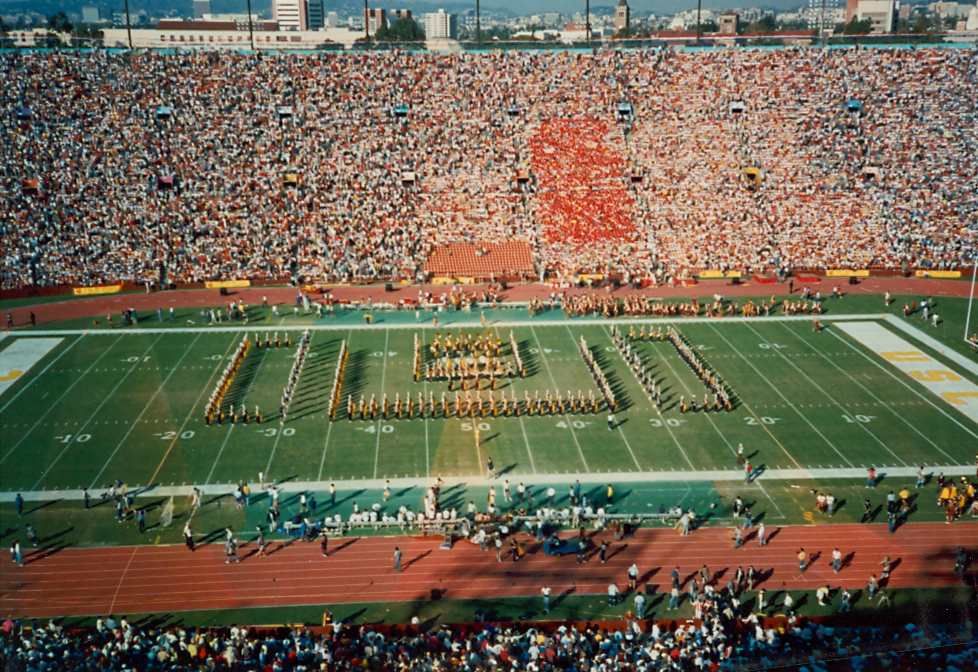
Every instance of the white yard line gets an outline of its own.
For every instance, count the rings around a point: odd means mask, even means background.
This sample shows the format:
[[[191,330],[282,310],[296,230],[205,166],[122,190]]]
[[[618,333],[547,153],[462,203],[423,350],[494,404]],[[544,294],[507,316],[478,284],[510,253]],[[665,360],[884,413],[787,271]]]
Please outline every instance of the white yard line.
[[[332,425],[335,420],[328,423],[327,433],[324,444],[320,467],[318,474],[318,480],[322,480],[322,473],[324,468],[326,456],[330,438]],[[349,355],[349,343],[352,336],[352,328],[348,334],[346,341]],[[341,404],[341,399],[337,400],[337,404]],[[344,368],[343,377],[345,378],[346,373]]]
[[[828,357],[818,349],[811,345],[795,332],[786,325],[782,325],[785,329],[817,353],[834,367],[843,373],[856,385],[862,389],[878,402],[881,407],[894,416],[949,459],[954,459],[938,445],[900,414],[889,406],[873,393],[870,389],[863,385],[844,369],[836,364],[832,359]]]
[[[830,447],[851,467],[855,467],[836,446],[824,436],[814,424],[790,402],[770,380],[765,376],[727,339],[717,330],[715,326],[711,325],[711,329],[746,363],[753,369],[760,379],[761,379],[784,400],[789,408],[790,408],[810,426],[823,440]]]
[[[840,336],[833,330],[826,330],[831,334],[841,341],[848,347],[872,363],[878,368],[886,373],[897,382],[898,382],[936,410],[953,422],[966,432],[978,440],[978,435],[963,424],[956,418],[949,414],[940,406],[936,404],[930,399],[916,390],[908,383],[899,377],[888,368],[884,366],[858,349],[848,341]]]
[[[220,458],[233,431],[237,425],[232,425],[229,429],[221,446],[210,471],[204,484],[209,484]],[[268,348],[264,348],[262,354],[262,359],[242,398],[242,402],[244,405],[262,367],[267,358]]]
[[[849,411],[831,395],[813,380],[789,358],[777,348],[771,347],[771,350],[775,352],[782,360],[786,362],[793,368],[844,414],[848,414]],[[908,466],[907,462],[894,452],[873,432],[863,423],[855,423],[866,433],[870,436],[891,455],[905,466]],[[770,345],[770,341],[763,336],[751,326],[747,325],[748,329],[754,333],[761,341]]]
[[[533,326],[529,327],[538,346],[538,354],[543,361],[547,369],[551,380],[554,385],[555,390],[560,391],[557,385],[548,361],[544,354],[542,345],[537,335]],[[591,473],[573,427],[572,422],[567,415],[564,415],[565,421],[571,434],[580,456],[586,472]]]
[[[381,428],[383,421],[383,414],[378,422],[376,430],[377,434],[375,453],[375,463],[374,467],[373,478],[377,478],[379,466],[379,450],[382,433]],[[389,329],[385,333],[385,343],[383,357],[383,362],[381,388],[380,392],[382,401],[386,377],[386,364],[388,355],[389,339]]]
[[[177,370],[184,359],[199,339],[199,334],[190,345],[185,349],[183,354],[170,372],[165,378],[137,417],[136,421],[132,423],[109,457],[105,462],[89,487],[93,489],[98,485],[98,480],[102,475],[132,431],[137,425],[150,406],[152,402],[163,389],[166,383]]]
[[[517,415],[517,416],[524,439],[531,468],[534,474],[537,473],[531,449],[522,415]],[[513,393],[517,392],[515,382],[517,380],[522,380],[518,376],[514,376],[510,381],[510,384],[513,388]],[[498,327],[494,326],[493,328],[496,334],[497,339],[501,340]],[[515,353],[513,353],[514,359],[515,361]]]
[[[428,414],[425,414],[423,420],[425,435],[425,450],[426,464],[425,477],[430,478],[430,456]],[[423,367],[419,374],[423,383],[422,412],[428,400],[428,394],[427,377],[423,375]],[[419,339],[421,359],[423,363],[426,348],[425,330],[422,325]],[[421,361],[418,365],[421,366]]]
[[[42,370],[26,384],[12,397],[8,401],[0,410],[0,415],[4,412],[10,404],[14,401],[46,372],[65,354],[79,342],[82,340],[83,336],[73,341],[66,347]]]
[[[107,347],[95,360],[62,394],[57,400],[47,406],[47,410],[42,414],[31,428],[24,435],[0,460],[1,465],[33,431],[44,419],[64,398],[98,363],[121,339],[118,339]]]
[[[147,357],[161,337],[159,335],[126,373],[121,377],[109,393],[105,395],[97,407],[88,418],[72,436],[71,440],[67,443],[58,455],[42,472],[40,477],[31,488],[32,491],[41,483],[51,470],[59,461],[75,441],[78,435],[85,432],[84,430],[132,372],[142,364],[143,357]]]
[[[273,446],[265,471],[266,474],[270,474],[274,456],[276,453],[278,444],[285,431],[285,423],[284,418],[280,422],[280,424],[275,436],[275,440]],[[300,367],[297,373],[295,388],[296,393],[298,390],[298,384],[301,379],[305,364]],[[312,342],[312,336],[310,333],[309,349],[311,350]],[[297,353],[292,355],[291,359],[296,359]],[[296,340],[296,345],[301,337],[301,333],[299,339]],[[291,405],[291,398],[289,402]]]

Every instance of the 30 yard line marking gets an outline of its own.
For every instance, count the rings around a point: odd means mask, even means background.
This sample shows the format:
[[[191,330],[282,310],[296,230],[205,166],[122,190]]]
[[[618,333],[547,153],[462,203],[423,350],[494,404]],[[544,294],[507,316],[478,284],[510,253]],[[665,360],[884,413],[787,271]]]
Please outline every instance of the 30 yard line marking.
[[[787,331],[806,344],[820,356],[827,361],[834,367],[845,374],[850,380],[866,392],[871,396],[890,413],[905,424],[927,442],[953,462],[953,458],[937,444],[899,413],[892,409],[869,389],[860,383],[844,369],[838,365],[817,348],[804,339],[792,329],[785,324],[782,324]]]
[[[93,481],[89,488],[94,489],[98,484],[98,480],[114,458],[129,435],[146,412],[153,400],[162,390],[168,380],[177,370],[177,368],[199,339],[201,335],[198,335],[185,350],[175,366],[171,370],[144,407],[134,423],[132,423],[109,457],[105,462]]]
[[[139,362],[151,352],[162,336],[158,336],[127,372],[121,377],[109,393],[105,395],[97,407],[83,424],[79,431],[82,432],[88,425],[132,372],[139,366]],[[30,489],[35,491],[38,486],[50,472],[52,468],[56,465],[67,451],[70,446],[75,442],[78,433],[76,432],[53,461],[42,471],[41,475],[35,483]]]
[[[790,402],[771,381],[765,376],[746,358],[741,353],[731,342],[718,331],[714,325],[710,325],[710,328],[737,354],[752,368],[761,380],[762,380],[782,398],[786,402]],[[800,418],[807,424],[850,466],[854,466],[818,429],[808,418],[792,405],[791,407]],[[801,465],[790,454],[784,446],[778,442],[787,455],[794,461],[796,465]],[[763,425],[764,423],[751,411],[759,423]],[[740,397],[742,403],[750,410],[745,401]]]
[[[0,460],[0,465],[4,462],[44,419],[64,398],[95,366],[115,345],[119,343],[122,339],[117,339],[107,347],[99,356],[62,394],[56,401],[47,406],[47,410],[43,413],[29,430],[24,435]]]
[[[237,425],[233,424],[229,429],[221,446],[205,482],[205,484],[209,484],[220,458],[233,431]],[[242,404],[245,404],[255,381],[263,365],[267,358],[268,348],[263,348],[262,358],[249,384],[247,389],[242,397]]]
[[[375,461],[373,478],[377,478],[379,463],[379,447],[382,434],[381,427],[383,420],[382,415],[376,428],[377,434],[375,453]],[[381,388],[380,392],[383,396],[386,376],[386,363],[388,355],[389,337],[389,330],[385,330],[385,341],[383,361]]]
[[[559,390],[548,361],[544,354],[542,345],[537,335],[533,326],[531,326],[531,331],[537,344],[540,357],[544,362],[551,380],[555,388]],[[590,470],[588,466],[579,442],[574,431],[572,422],[565,413],[564,417],[581,458],[586,471],[590,474]]]
[[[778,350],[777,354],[808,381],[813,386],[833,404],[844,411],[841,404],[831,395],[828,393],[782,353]],[[882,440],[863,423],[857,423],[861,429],[871,436],[882,447],[905,466],[907,466],[907,462],[894,453]],[[769,340],[765,338],[750,325],[745,325],[760,339],[764,342],[770,344]],[[850,466],[855,466],[850,462]]]
[[[275,440],[273,446],[265,471],[266,474],[270,474],[273,458],[276,453],[278,444],[284,433],[285,427],[285,420],[284,417],[280,423],[279,429],[275,436]],[[295,388],[294,392],[298,393],[298,384],[301,379],[305,364],[303,364],[297,373]],[[311,351],[312,343],[312,335],[310,332],[309,351]],[[295,355],[290,355],[290,359],[297,359],[297,351]],[[289,365],[291,370],[292,365]]]
[[[207,382],[202,388],[201,392],[180,428],[176,433],[154,473],[146,485],[150,487],[154,485],[157,478],[173,448],[193,415],[200,401],[208,391],[215,376],[222,370],[222,366],[228,354],[237,342],[238,344],[242,331],[237,331],[228,346],[221,359],[217,361],[214,369]]]
[[[537,472],[534,461],[532,452],[526,431],[522,415],[517,415],[527,451],[532,471],[535,475]],[[510,382],[514,393],[517,392],[515,382],[520,379],[518,377],[514,377]],[[498,327],[494,326],[493,328],[496,334],[497,339],[501,340]],[[515,353],[511,353],[515,356]]]
[[[326,437],[324,443],[323,452],[317,480],[322,480],[322,473],[324,468],[326,456],[330,438],[333,422],[329,422],[328,425]],[[346,339],[347,346],[349,349],[349,344],[352,337],[352,329],[350,329]],[[345,368],[344,370],[343,376],[345,379]],[[339,404],[341,400],[337,400],[337,404]]]
[[[18,391],[0,410],[1,415],[9,405],[35,382],[46,372],[65,354],[73,347],[82,340],[83,336],[79,336],[66,347],[42,370]]]
[[[941,407],[934,403],[888,369],[855,347],[832,330],[827,331],[840,340],[854,352],[862,356],[912,392],[922,400],[960,427],[966,432],[978,440],[978,435],[960,422],[956,418],[949,414]]]

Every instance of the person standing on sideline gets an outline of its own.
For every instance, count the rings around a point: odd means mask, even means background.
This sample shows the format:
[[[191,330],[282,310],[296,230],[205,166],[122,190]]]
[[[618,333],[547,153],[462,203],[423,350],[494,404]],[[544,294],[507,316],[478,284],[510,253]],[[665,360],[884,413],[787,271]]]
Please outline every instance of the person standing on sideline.
[[[235,562],[241,562],[237,555],[237,544],[233,538],[228,538],[226,542],[226,564],[230,564],[232,557]]]
[[[750,484],[752,479],[753,472],[753,468],[748,459],[744,463],[744,468],[745,484]]]
[[[734,529],[734,547],[733,545],[734,550],[738,549],[742,543],[742,528],[739,526],[735,526]]]
[[[183,529],[183,534],[187,548],[191,551],[195,550],[193,535],[190,522],[188,521],[185,525]]]
[[[399,547],[395,547],[394,556],[394,569],[397,571],[402,571],[401,562],[402,557],[402,553]]]
[[[673,610],[678,609],[679,603],[679,588],[674,584],[670,592],[670,599],[669,604],[667,610]]]
[[[175,320],[174,309],[171,305],[171,307],[169,307],[169,320],[172,324]]]
[[[549,603],[551,592],[551,588],[545,585],[541,590],[543,598],[544,613],[546,614],[549,613],[550,607]]]
[[[327,558],[328,556],[328,531],[324,528],[321,535],[321,553],[322,557]]]
[[[838,574],[841,568],[842,556],[841,551],[837,548],[835,548],[832,553],[832,564],[834,573]]]
[[[507,502],[512,502],[511,488],[508,479],[504,480],[503,491],[504,500]]]
[[[88,488],[83,488],[83,494],[84,508],[87,510],[90,506],[90,500],[91,498],[88,492]]]
[[[785,591],[784,603],[783,604],[785,613],[790,615],[793,611],[794,601],[789,592]]]
[[[866,499],[864,502],[864,511],[862,516],[861,523],[868,522],[866,521],[872,522],[872,506],[870,500]]]
[[[384,486],[383,493],[383,500],[386,504],[390,497],[390,483],[389,479],[387,479]]]
[[[336,489],[334,483],[330,483],[329,490],[331,501],[329,506],[334,507],[336,502]]]
[[[24,500],[21,493],[17,493],[15,497],[15,501],[17,512],[18,517],[22,517],[23,513],[23,508]]]
[[[745,459],[744,455],[744,451],[743,444],[739,443],[737,449],[736,453],[737,459],[737,464],[742,465]]]
[[[604,539],[601,543],[599,553],[600,563],[604,564],[606,560],[606,554],[609,543]]]
[[[839,612],[846,612],[850,611],[851,607],[851,595],[845,587],[840,588],[841,600],[839,610]]]
[[[639,571],[637,564],[633,563],[628,571],[629,586],[629,590],[633,592],[637,590],[637,583]]]
[[[915,488],[925,487],[926,483],[926,476],[925,465],[921,465],[917,473],[917,478],[915,484]]]
[[[257,557],[260,558],[267,557],[266,546],[266,541],[264,535],[263,529],[260,525],[257,526],[258,536],[256,541],[258,550],[257,553]]]
[[[679,568],[680,567],[676,566],[671,573],[671,577],[672,587],[678,589],[680,586],[680,573]]]
[[[871,601],[878,590],[879,584],[876,575],[872,574],[868,581],[867,588],[868,593],[868,597]]]
[[[11,548],[12,560],[19,566],[23,567],[23,557],[20,543],[18,539],[14,539],[12,543]]]
[[[803,548],[800,548],[797,554],[800,572],[804,572],[806,568],[807,559],[807,555]]]
[[[615,427],[615,421],[614,414],[610,411],[607,418],[608,428],[609,430],[613,430]]]
[[[265,473],[263,470],[259,470],[258,474],[259,482],[259,491],[265,491]]]
[[[608,483],[606,491],[606,506],[610,507],[613,503],[614,490],[612,485]]]
[[[487,474],[488,478],[493,479],[496,477],[495,473],[494,464],[490,455],[487,459]]]
[[[644,616],[644,611],[646,599],[642,592],[636,592],[634,599],[636,610],[637,618],[641,620]]]
[[[758,527],[757,533],[758,537],[758,545],[761,546],[766,545],[767,542],[765,538],[765,526],[763,522],[761,522]]]
[[[618,599],[618,589],[616,583],[611,583],[608,587],[608,602],[609,606],[616,606]]]
[[[876,486],[877,479],[875,467],[871,466],[868,470],[866,484],[866,488],[875,488]]]
[[[578,552],[576,561],[578,564],[587,562],[586,549],[587,551],[587,542],[582,534],[579,540],[578,545]]]
[[[496,533],[494,541],[494,545],[496,550],[497,561],[502,562],[503,543],[500,534]]]
[[[144,534],[145,530],[145,510],[141,508],[136,511],[136,517],[138,524],[139,532]]]

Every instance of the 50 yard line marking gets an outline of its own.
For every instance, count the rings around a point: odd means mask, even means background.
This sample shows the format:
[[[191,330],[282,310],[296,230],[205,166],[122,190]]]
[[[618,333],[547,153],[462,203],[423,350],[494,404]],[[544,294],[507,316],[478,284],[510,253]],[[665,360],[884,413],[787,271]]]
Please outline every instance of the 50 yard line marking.
[[[559,394],[559,389],[557,385],[548,361],[543,352],[543,347],[532,325],[530,328],[534,338],[537,343],[539,354],[545,365],[548,371],[549,376]],[[567,424],[579,453],[586,471],[590,474],[590,470],[574,430],[572,422],[565,413],[564,418]],[[572,333],[571,337],[573,341]]]
[[[844,369],[836,364],[832,359],[828,357],[820,350],[812,345],[787,325],[782,323],[785,329],[805,344],[834,367],[845,374],[849,379],[875,399],[888,412],[893,415],[949,459],[953,463],[954,459],[937,444],[908,421],[902,415],[891,408],[871,391],[871,390],[860,383]]]
[[[162,390],[166,383],[177,370],[180,364],[199,339],[200,335],[198,335],[185,350],[183,354],[146,404],[136,419],[130,426],[109,457],[105,462],[89,487],[93,489],[97,486],[98,480],[102,475],[132,431],[137,425],[150,406],[153,400]]]
[[[324,444],[322,458],[317,478],[318,482],[322,480],[322,473],[324,468],[326,456],[330,438],[333,421],[328,423],[327,432]],[[352,327],[348,333],[346,341],[348,350],[347,351],[349,357],[349,344],[352,337]],[[343,375],[341,379],[341,387],[342,385],[342,378],[345,378],[345,369],[344,367]],[[337,404],[338,406],[342,400],[338,399]]]
[[[121,338],[117,338],[113,343],[108,346],[95,360],[62,394],[58,399],[48,406],[46,411],[41,415],[35,423],[24,435],[0,460],[1,465],[33,431],[44,419],[64,398],[95,366],[113,347],[121,341]]]
[[[228,354],[237,342],[238,342],[242,332],[236,331],[224,354],[218,362],[211,375],[184,421],[172,440],[167,450],[147,484],[147,488],[153,486],[169,455],[176,444],[197,407],[200,401],[207,392],[210,387],[213,380],[220,370]]]
[[[82,424],[78,432],[74,435],[57,456],[43,471],[41,475],[31,488],[32,491],[37,489],[37,487],[50,472],[76,440],[77,436],[84,430],[105,404],[128,377],[142,362],[141,360],[148,355],[159,341],[162,336],[158,336],[127,372],[123,375],[112,389],[102,400],[86,421]]]
[[[381,427],[383,420],[383,416],[376,427],[377,435],[375,454],[375,461],[373,478],[377,478],[379,463],[379,449],[382,432]],[[385,330],[385,341],[383,362],[381,388],[381,395],[383,395],[386,375],[386,364],[388,355],[389,337],[389,330]]]
[[[824,389],[813,380],[800,368],[776,348],[772,348],[780,358],[785,361],[801,375],[835,406],[836,406],[845,414],[845,410],[842,406],[833,396],[828,394]],[[856,423],[888,452],[905,466],[908,466],[907,462],[901,458],[895,453],[873,432],[866,427],[864,423]],[[746,327],[765,343],[770,345],[770,341],[764,337],[751,326],[745,323]]]

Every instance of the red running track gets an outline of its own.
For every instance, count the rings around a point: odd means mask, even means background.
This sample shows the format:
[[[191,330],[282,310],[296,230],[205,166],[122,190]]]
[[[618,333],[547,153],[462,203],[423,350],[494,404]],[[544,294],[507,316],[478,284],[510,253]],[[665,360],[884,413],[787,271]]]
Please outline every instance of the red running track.
[[[890,535],[885,524],[768,527],[769,545],[760,548],[753,539],[734,552],[730,528],[701,529],[686,538],[669,529],[642,530],[621,542],[612,542],[604,566],[593,555],[586,564],[576,564],[575,556],[545,557],[538,542],[526,542],[527,555],[517,562],[497,562],[494,551],[482,552],[472,543],[460,542],[451,550],[439,550],[440,538],[374,537],[332,539],[330,557],[323,559],[318,543],[270,544],[270,556],[258,559],[252,543],[239,549],[240,563],[225,564],[221,541],[191,552],[181,545],[67,549],[44,556],[44,550],[26,555],[24,568],[4,561],[0,575],[3,610],[18,618],[91,615],[113,613],[170,613],[189,610],[339,603],[428,600],[434,588],[447,598],[538,596],[541,586],[548,583],[556,596],[572,589],[577,594],[604,594],[612,581],[624,592],[629,565],[636,563],[644,580],[660,588],[669,586],[671,569],[678,564],[685,580],[706,563],[720,587],[725,586],[738,565],[771,574],[759,585],[768,589],[812,589],[824,585],[864,588],[870,573],[880,574],[879,560],[888,553],[894,563],[890,587],[936,587],[961,585],[953,570],[956,547],[978,548],[978,523],[908,523]],[[796,557],[799,547],[819,556],[807,571],[800,574]],[[847,562],[838,576],[832,572],[831,553],[837,545]],[[394,546],[403,549],[402,573],[392,569]],[[595,538],[612,540],[610,531]]]

